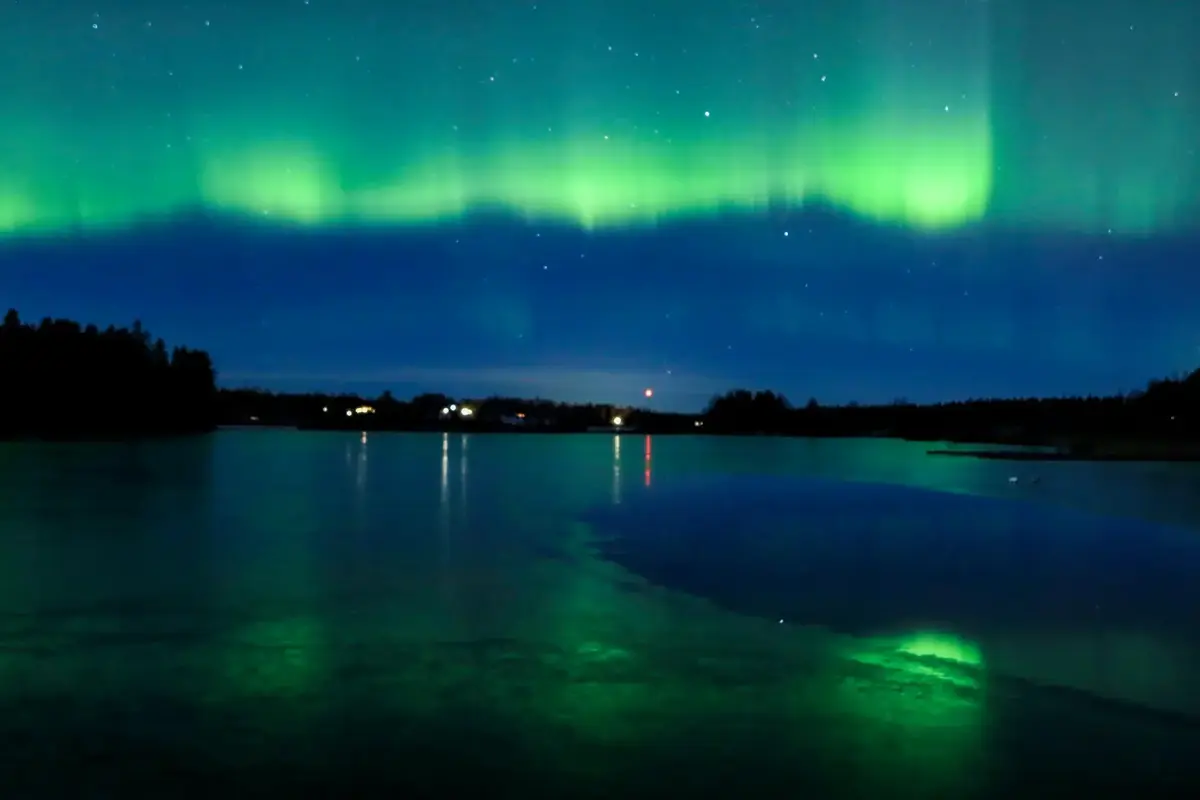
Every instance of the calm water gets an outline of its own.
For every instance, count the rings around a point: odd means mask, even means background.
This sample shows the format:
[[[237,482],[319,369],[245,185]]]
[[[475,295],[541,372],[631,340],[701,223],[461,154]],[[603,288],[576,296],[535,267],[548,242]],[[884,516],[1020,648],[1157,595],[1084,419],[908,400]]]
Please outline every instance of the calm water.
[[[1005,797],[1037,787],[1186,789],[1200,745],[1200,533],[1200,472],[1188,465],[1018,464],[925,457],[926,446],[898,442],[581,436],[543,437],[309,434],[263,431],[222,433],[202,440],[136,445],[0,445],[0,788],[13,797],[207,796],[216,791],[286,791],[303,796],[437,795],[483,788],[487,796],[730,795],[764,796]]]

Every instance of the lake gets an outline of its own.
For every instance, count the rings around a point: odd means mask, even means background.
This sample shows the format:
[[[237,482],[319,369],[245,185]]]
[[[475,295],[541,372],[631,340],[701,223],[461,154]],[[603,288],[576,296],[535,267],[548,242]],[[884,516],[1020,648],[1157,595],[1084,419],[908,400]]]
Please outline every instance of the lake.
[[[0,443],[0,787],[11,797],[206,796],[219,792],[336,796],[531,796],[631,796],[1012,797],[1036,789],[1195,792],[1200,729],[1200,468],[1187,464],[1015,463],[925,456],[926,444],[893,441],[694,437],[304,433],[263,429],[136,445]]]

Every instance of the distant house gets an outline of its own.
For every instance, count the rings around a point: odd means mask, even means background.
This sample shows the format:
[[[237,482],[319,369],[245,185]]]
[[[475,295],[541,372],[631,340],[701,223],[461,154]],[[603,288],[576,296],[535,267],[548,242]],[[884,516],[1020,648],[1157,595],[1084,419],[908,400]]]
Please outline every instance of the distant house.
[[[449,403],[451,404],[443,407],[438,414],[439,419],[444,420],[453,418],[472,419],[476,417],[476,411],[474,405]]]
[[[599,426],[587,426],[586,431],[590,433],[612,433],[616,434],[625,433],[635,433],[639,430],[634,426],[624,425],[620,426],[614,425],[601,425]]]
[[[498,418],[500,423],[508,427],[529,429],[553,427],[555,424],[555,420],[551,418],[539,416],[525,412],[514,412],[516,413],[504,414]]]
[[[500,424],[513,429],[543,429],[554,428],[558,422],[552,417],[547,417],[527,412],[512,412],[506,414],[502,414],[496,418]]]

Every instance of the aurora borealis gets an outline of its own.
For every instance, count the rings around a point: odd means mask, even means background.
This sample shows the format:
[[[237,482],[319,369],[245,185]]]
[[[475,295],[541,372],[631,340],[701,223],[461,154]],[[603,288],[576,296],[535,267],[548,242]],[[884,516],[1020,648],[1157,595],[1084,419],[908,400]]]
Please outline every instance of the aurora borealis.
[[[652,381],[667,405],[691,406],[733,380],[836,401],[1130,389],[1150,376],[1200,365],[1200,325],[1188,311],[1200,208],[1200,18],[1190,4],[1125,0],[851,0],[847,2],[472,2],[83,3],[68,1],[6,8],[0,62],[0,294],[29,314],[144,320],[154,331],[210,349],[229,381],[303,386],[508,391],[622,399]],[[798,359],[810,379],[794,382]]]

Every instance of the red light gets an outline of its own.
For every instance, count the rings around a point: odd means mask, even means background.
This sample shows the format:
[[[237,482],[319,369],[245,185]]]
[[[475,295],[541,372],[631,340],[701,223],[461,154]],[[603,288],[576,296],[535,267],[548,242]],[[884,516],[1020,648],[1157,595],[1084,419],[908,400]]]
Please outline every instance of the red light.
[[[647,435],[645,439],[644,479],[644,483],[646,487],[651,487],[652,471],[651,467],[652,447],[652,443],[651,436]]]

